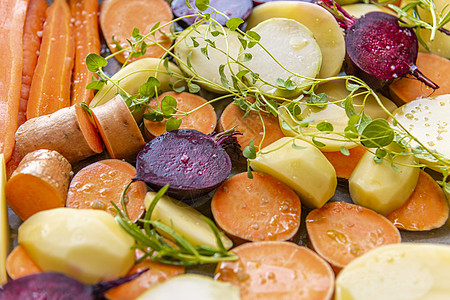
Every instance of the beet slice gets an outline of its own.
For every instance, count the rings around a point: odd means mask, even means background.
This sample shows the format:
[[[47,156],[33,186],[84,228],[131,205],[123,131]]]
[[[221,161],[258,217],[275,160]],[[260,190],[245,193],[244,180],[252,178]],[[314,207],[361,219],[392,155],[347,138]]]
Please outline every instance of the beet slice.
[[[252,0],[210,0],[209,5],[230,18],[240,18],[244,20],[249,16],[252,10],[253,6]],[[172,0],[171,6],[173,13],[176,17],[181,17],[197,13],[192,9],[188,8],[186,4],[186,0]],[[196,17],[189,17],[183,19],[180,23],[186,27],[192,25],[195,21]],[[227,18],[221,15],[213,16],[221,25],[226,25]],[[188,0],[192,7],[196,7],[195,4],[195,0]],[[213,11],[210,7],[203,13],[209,13]]]
[[[227,178],[231,171],[231,162],[230,158],[222,146],[228,139],[232,138],[233,132],[230,136],[214,135],[207,135],[196,130],[190,129],[180,129],[167,132],[158,136],[152,140],[139,152],[136,162],[137,175],[134,180],[141,180],[145,182],[155,189],[158,189],[169,183],[168,195],[181,199],[191,199],[205,194],[217,187],[222,182]]]

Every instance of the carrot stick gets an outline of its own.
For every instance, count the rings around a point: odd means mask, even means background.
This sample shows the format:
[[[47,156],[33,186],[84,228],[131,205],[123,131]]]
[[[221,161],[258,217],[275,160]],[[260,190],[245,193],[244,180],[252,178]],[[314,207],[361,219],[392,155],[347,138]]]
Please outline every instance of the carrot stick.
[[[310,249],[288,242],[265,241],[261,242],[246,243],[231,250],[239,256],[239,260],[234,262],[222,262],[218,264],[215,273],[215,279],[229,282],[239,287],[242,299],[291,299],[302,300],[331,299],[334,285],[334,275],[332,270],[326,262]]]
[[[249,144],[252,139],[258,148],[263,137],[264,131],[263,124],[258,114],[253,111],[246,117],[244,117],[245,113],[237,106],[231,103],[224,110],[218,122],[218,127],[219,131],[223,131],[228,130],[237,125],[237,130],[244,134],[236,136],[237,140],[243,150]],[[283,137],[284,135],[280,128],[278,119],[271,114],[265,113],[261,113],[262,120],[263,120],[266,133],[262,146],[262,148],[270,144]]]
[[[133,116],[120,95],[119,95],[106,103],[92,109],[92,113],[94,120],[107,151],[111,158],[124,159],[130,161],[134,161],[138,152],[142,149],[145,144],[145,142]]]
[[[89,72],[86,65],[86,56],[90,53],[100,54],[100,42],[98,28],[98,0],[70,0],[71,13],[75,21],[75,61],[73,77],[71,105],[84,102],[88,105],[94,96],[94,90],[90,89],[86,89],[87,84],[91,81],[92,76],[92,72]]]
[[[283,240],[287,240],[293,237],[297,231],[300,225],[300,221],[301,207],[300,200],[294,191],[286,185],[268,174],[253,172],[253,179],[249,179],[246,173],[241,173],[231,177],[224,182],[216,191],[212,199],[211,208],[214,218],[218,226],[238,243],[244,241]]]
[[[30,0],[24,27],[23,40],[23,57],[22,80],[21,93],[19,111],[19,116],[18,127],[26,121],[26,111],[32,79],[37,62],[41,41],[43,26],[45,19],[45,14],[48,4],[46,0]]]
[[[336,172],[336,177],[346,179],[348,180],[351,174],[355,168],[359,161],[366,151],[364,147],[359,146],[354,148],[349,149],[349,156],[343,154],[339,151],[331,152],[322,152],[324,155],[333,166]]]
[[[115,211],[111,201],[121,208],[121,196],[125,187],[136,175],[136,170],[130,163],[115,159],[107,159],[88,165],[82,169],[75,175],[70,184],[66,202],[67,207],[83,209],[86,208],[104,210],[115,216]],[[147,190],[145,183],[141,182],[134,182],[130,187],[126,195],[127,203],[126,207],[129,217],[133,221],[137,221],[142,215],[145,209],[144,201]]]
[[[46,11],[47,18],[44,26],[41,46],[36,68],[31,85],[30,93],[27,106],[27,120],[43,115],[50,114],[62,108],[70,105],[70,88],[74,54],[74,43],[72,35],[71,15],[69,7],[65,0],[55,0],[51,6]]]
[[[432,177],[424,171],[420,170],[419,178],[415,190],[404,205],[390,213],[387,217],[397,228],[413,231],[421,231],[434,229],[443,226],[447,221],[449,214],[449,206],[445,196],[442,190]]]
[[[14,146],[14,134],[18,126],[18,117],[20,98],[21,80],[21,72],[23,64],[22,50],[23,48],[23,32],[28,2],[27,0],[0,1],[0,15],[2,20],[0,24],[0,40],[5,41],[0,50],[0,54],[2,70],[0,73],[0,135],[0,153],[4,154],[6,163],[10,159]]]
[[[203,105],[203,107],[190,114],[183,118],[180,128],[195,129],[206,134],[211,134],[215,129],[217,121],[217,116],[212,104],[207,104],[207,100],[197,95],[184,92],[183,93],[167,92],[160,95],[158,102],[156,98],[153,98],[149,104],[149,107],[155,109],[164,97],[169,96],[174,97],[177,101],[178,114],[185,112],[189,112]],[[148,139],[152,139],[157,136],[166,132],[166,121],[157,122],[144,119],[145,131],[146,136]],[[146,112],[149,112],[148,108]]]
[[[6,185],[6,198],[8,203],[11,208],[23,221],[35,213],[43,210],[60,207],[64,207],[66,197],[70,179],[71,165],[62,155],[55,151],[45,149],[41,149],[30,153],[25,156],[9,180]]]
[[[306,219],[306,227],[309,239],[314,250],[327,261],[328,261],[336,272],[356,258],[372,249],[386,244],[399,243],[401,240],[400,234],[397,228],[383,216],[369,209],[356,205],[343,202],[331,202],[326,204],[321,208],[316,209],[310,212]]]
[[[65,157],[70,163],[75,163],[83,159],[103,151],[103,147],[101,141],[88,113],[84,111],[80,104],[78,104],[71,107],[67,107],[59,110],[49,115],[45,115],[29,120],[19,127],[16,133],[16,147],[20,155],[24,156],[28,153],[38,149],[48,149],[57,151]]]
[[[33,274],[42,272],[42,270],[32,259],[27,252],[23,246],[19,245],[11,251],[7,258],[6,263],[6,269],[8,274],[12,279],[16,279],[25,276]]]

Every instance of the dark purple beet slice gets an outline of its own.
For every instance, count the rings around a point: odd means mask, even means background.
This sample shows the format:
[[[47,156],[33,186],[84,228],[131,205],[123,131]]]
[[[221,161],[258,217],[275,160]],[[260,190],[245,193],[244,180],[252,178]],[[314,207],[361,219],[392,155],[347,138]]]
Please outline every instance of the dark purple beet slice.
[[[210,0],[210,6],[215,8],[216,10],[225,14],[230,18],[236,17],[245,20],[250,14],[253,7],[252,0]],[[181,17],[193,14],[196,12],[192,9],[188,8],[186,4],[186,0],[172,0],[171,7],[175,17]],[[191,26],[195,21],[195,17],[183,18],[184,25]],[[220,24],[225,25],[227,20],[224,16],[218,14],[215,18]],[[195,0],[189,0],[189,3],[195,8]],[[213,11],[209,7],[204,13],[209,13]]]
[[[191,199],[205,194],[215,188],[228,177],[231,171],[231,161],[228,155],[221,146],[223,139],[216,140],[215,136],[206,135],[198,131],[190,129],[179,129],[162,134],[151,141],[139,152],[136,163],[137,175],[135,180],[141,180],[147,183],[154,188],[158,189],[169,183],[168,195],[180,199]]]

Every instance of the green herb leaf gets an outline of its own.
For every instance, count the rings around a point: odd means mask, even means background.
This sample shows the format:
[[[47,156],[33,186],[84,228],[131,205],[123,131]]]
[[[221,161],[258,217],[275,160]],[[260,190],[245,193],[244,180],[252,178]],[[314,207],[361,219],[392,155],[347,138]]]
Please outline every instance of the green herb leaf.
[[[386,146],[390,144],[394,139],[394,132],[387,121],[383,119],[376,119],[369,123],[365,128],[361,134],[366,138],[361,141],[364,146],[371,148],[376,148]]]
[[[160,22],[157,22],[151,29],[150,31],[153,36],[155,36],[156,31],[159,26],[160,26]]]
[[[349,95],[343,102],[346,114],[349,119],[357,115],[356,111],[354,107],[352,98]]]
[[[210,59],[208,55],[208,51],[207,47],[204,47],[200,48],[201,53],[209,60]]]
[[[90,72],[97,72],[99,68],[105,67],[107,64],[107,60],[99,55],[95,53],[89,53],[86,58],[86,65],[87,67]]]
[[[244,58],[243,56],[242,62],[247,62],[251,60],[252,58],[252,54],[248,53],[244,53]]]
[[[166,131],[176,130],[179,129],[180,126],[182,122],[182,119],[178,119],[174,117],[170,117],[166,122]]]
[[[90,108],[85,102],[81,102],[80,104],[83,109],[88,112],[89,115],[92,116],[92,112]]]
[[[246,34],[250,39],[248,43],[248,48],[252,48],[253,47],[259,42],[261,38],[259,34],[255,32],[250,30],[251,31],[247,31]]]
[[[194,83],[190,82],[188,84],[188,88],[190,93],[198,93],[200,90],[200,86]]]
[[[350,155],[349,149],[344,146],[341,146],[340,149],[340,151],[343,155],[348,156]]]
[[[174,97],[170,96],[165,96],[161,101],[161,112],[166,116],[172,115],[173,114],[177,112],[177,101]]]
[[[190,61],[192,53],[193,52],[189,52],[186,59],[186,63],[189,69],[192,69],[191,61]]]
[[[327,100],[327,95],[324,93],[317,94],[313,93],[312,92],[309,98],[308,97],[308,102],[314,104],[318,108],[323,108],[326,106]]]
[[[184,85],[177,87],[174,85],[175,84],[169,83],[169,87],[174,91],[178,93],[180,93],[184,91],[185,91],[185,87]]]
[[[249,146],[245,147],[243,151],[243,156],[248,159],[255,159],[256,157],[256,150],[254,145],[254,141],[252,139],[249,144]]]
[[[356,90],[360,88],[360,85],[356,84],[354,84],[350,83],[347,79],[346,84],[346,89],[351,92],[352,91]]]
[[[229,86],[229,82],[224,72],[225,66],[226,65],[221,64],[219,67],[219,73],[222,85],[227,88],[231,87]]]
[[[166,70],[168,74],[168,75],[172,75],[173,73],[169,68],[169,61],[167,57],[165,59],[164,57],[163,64],[163,65]]]
[[[240,25],[244,23],[244,21],[242,19],[238,18],[232,18],[227,20],[226,25],[231,31],[235,31]]]
[[[324,147],[327,145],[321,142],[316,140],[316,137],[313,137],[312,140],[313,144],[317,146],[318,147]]]
[[[328,131],[332,132],[333,130],[333,125],[331,123],[324,121],[321,122],[316,125],[316,128],[320,131]]]
[[[200,11],[204,11],[208,8],[209,4],[209,0],[195,0],[195,5]]]
[[[251,71],[245,69],[240,71],[236,74],[236,76],[237,78],[242,81],[243,77]]]
[[[86,89],[90,89],[99,90],[104,86],[105,82],[100,80],[93,80],[95,81],[91,81],[88,85],[87,83]]]
[[[193,45],[195,48],[199,46],[199,44],[196,40],[196,37],[192,37],[191,35],[191,39],[193,43]]]
[[[247,40],[239,36],[238,38],[243,48],[243,50],[246,50],[247,46]]]

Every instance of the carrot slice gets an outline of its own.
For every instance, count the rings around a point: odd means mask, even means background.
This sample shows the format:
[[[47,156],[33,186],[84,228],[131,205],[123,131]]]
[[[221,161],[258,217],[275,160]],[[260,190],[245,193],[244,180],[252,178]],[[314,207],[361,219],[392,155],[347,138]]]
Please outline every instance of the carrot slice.
[[[62,155],[55,151],[45,149],[41,149],[30,153],[25,156],[9,180],[6,185],[6,198],[9,205],[14,212],[23,220],[25,220],[35,213],[43,210],[60,207],[64,207],[66,197],[70,179],[71,165]]]
[[[243,150],[253,139],[255,146],[259,147],[261,141],[264,135],[264,140],[262,144],[262,148],[285,136],[280,128],[278,119],[271,114],[265,113],[261,113],[261,118],[257,112],[252,111],[248,116],[244,117],[245,112],[231,102],[224,110],[218,122],[218,127],[219,131],[225,131],[237,126],[237,130],[244,134],[236,136],[237,140]],[[265,137],[264,134],[264,127],[265,129]],[[262,117],[263,124],[261,121]]]
[[[449,215],[449,205],[446,199],[445,195],[440,187],[436,182],[429,174],[422,170],[420,170],[419,178],[415,190],[404,205],[390,213],[387,217],[397,228],[413,231],[421,231],[434,229],[443,226],[447,220]]]
[[[222,262],[218,264],[215,274],[215,279],[229,282],[240,287],[241,299],[294,299],[301,300],[330,299],[333,293],[334,279],[333,271],[327,263],[315,253],[309,249],[289,242],[282,242],[267,241],[263,242],[246,243],[231,250],[239,256],[239,260],[235,262]]]
[[[306,218],[306,227],[309,239],[314,250],[322,257],[332,265],[333,269],[337,272],[353,260],[372,249],[386,244],[399,243],[401,239],[398,229],[388,220],[383,216],[371,210],[358,205],[351,204],[343,202],[331,202],[326,204],[321,208],[311,211]]]
[[[129,109],[120,95],[118,95],[106,103],[92,109],[92,113],[94,120],[107,151],[111,158],[124,159],[131,161],[135,161],[137,153],[144,147],[145,142],[137,124]]]
[[[416,63],[417,66],[421,71],[425,75],[439,86],[439,89],[434,91],[418,80],[411,78],[402,78],[389,85],[389,89],[391,97],[399,106],[416,99],[420,97],[427,97],[431,95],[435,96],[447,94],[450,94],[450,80],[448,76],[448,70],[450,70],[450,61],[443,57],[430,53],[419,52]]]
[[[324,155],[333,166],[336,172],[336,177],[346,179],[348,180],[351,174],[355,168],[359,161],[366,151],[364,147],[359,146],[354,148],[349,149],[349,156],[343,154],[339,151],[329,152],[322,152]]]
[[[207,103],[207,100],[197,95],[184,92],[180,93],[172,92],[167,92],[160,95],[158,102],[156,98],[151,100],[148,107],[155,109],[162,99],[167,96],[174,97],[177,101],[178,114],[185,112],[189,112],[196,109],[201,106],[201,108],[183,118],[180,128],[190,129],[194,129],[207,134],[211,134],[215,129],[217,121],[217,116],[213,107],[211,104]],[[166,121],[157,122],[144,119],[145,131],[146,136],[148,139],[152,139],[157,136],[166,132]]]
[[[0,6],[0,15],[3,17],[0,25],[0,40],[5,41],[4,45],[0,48],[0,54],[2,70],[0,73],[0,135],[0,153],[4,154],[6,163],[8,162],[13,151],[15,141],[14,134],[18,126],[18,116],[20,99],[21,79],[21,72],[23,64],[22,50],[23,48],[23,32],[28,2],[27,0],[12,0],[8,1],[1,1]]]
[[[19,152],[17,149],[17,146],[15,146],[12,154],[10,159],[6,165],[6,177],[8,181],[10,177],[11,177],[13,173],[17,168],[23,157]]]
[[[23,40],[23,57],[22,80],[18,125],[23,124],[26,120],[26,111],[32,79],[37,62],[41,41],[43,26],[45,19],[45,14],[48,4],[46,0],[30,0],[24,27]]]
[[[237,243],[242,242],[242,240],[252,241],[277,240],[287,240],[293,237],[298,230],[300,223],[301,206],[300,199],[294,191],[282,182],[267,174],[257,172],[253,172],[253,179],[249,179],[246,172],[231,177],[224,182],[216,191],[212,199],[211,208],[214,218],[218,226],[228,235],[234,238]]]
[[[70,105],[70,91],[71,79],[75,49],[72,34],[72,29],[70,8],[65,0],[55,0],[51,6],[46,10],[47,18],[44,27],[39,57],[32,81],[27,107],[27,119],[29,119],[52,113],[62,108]]]
[[[91,80],[93,73],[88,70],[86,64],[86,58],[89,53],[93,53],[100,54],[100,41],[98,29],[98,0],[70,0],[70,6],[73,19],[74,17],[75,33],[75,61],[73,73],[72,94],[71,105],[84,102],[88,105],[94,96],[94,90],[85,88]]]
[[[91,164],[83,168],[75,175],[70,184],[66,202],[67,207],[83,209],[86,208],[104,210],[115,216],[115,210],[111,202],[112,201],[120,208],[122,208],[121,201],[121,196],[125,187],[136,175],[136,169],[130,163],[115,159],[107,159]],[[127,203],[126,208],[129,216],[132,221],[137,221],[142,215],[145,209],[144,201],[147,190],[145,183],[141,182],[134,182],[130,187],[127,193]]]
[[[25,276],[42,272],[42,270],[32,259],[27,252],[23,246],[19,245],[11,251],[7,258],[6,263],[6,269],[8,274],[12,279],[16,279]]]
[[[138,28],[141,34],[145,35],[149,33],[155,24],[159,22],[162,25],[171,21],[173,17],[171,9],[167,1],[161,0],[108,0],[102,2],[99,20],[102,31],[109,48],[113,53],[119,50],[116,43],[121,47],[125,47],[129,46],[127,39],[131,39],[134,28]],[[167,35],[170,35],[170,28],[167,25],[160,30],[164,33],[156,32],[155,37],[149,36],[150,41],[146,41],[149,46],[146,50],[146,54],[139,57],[154,57],[159,58],[165,53],[165,49],[169,48],[172,42]],[[127,58],[129,53],[119,53],[116,57],[122,64]],[[155,38],[160,44],[160,46],[154,44]]]

